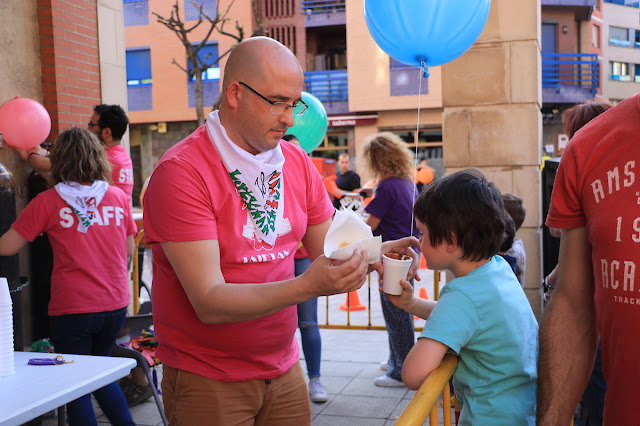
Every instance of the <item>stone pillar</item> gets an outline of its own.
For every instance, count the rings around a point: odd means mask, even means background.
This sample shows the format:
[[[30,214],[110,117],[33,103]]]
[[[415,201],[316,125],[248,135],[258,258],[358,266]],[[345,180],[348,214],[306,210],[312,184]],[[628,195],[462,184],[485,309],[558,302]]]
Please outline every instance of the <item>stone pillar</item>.
[[[536,315],[540,315],[541,307],[539,291],[542,271],[541,240],[541,189],[539,164],[542,150],[542,123],[540,110],[542,102],[540,67],[540,0],[516,3],[512,0],[492,0],[491,9],[487,24],[477,42],[464,55],[442,67],[443,128],[444,164],[448,174],[469,167],[478,168],[505,193],[510,192],[522,197],[527,211],[526,219],[517,234],[523,241],[527,256],[525,284],[525,291]]]

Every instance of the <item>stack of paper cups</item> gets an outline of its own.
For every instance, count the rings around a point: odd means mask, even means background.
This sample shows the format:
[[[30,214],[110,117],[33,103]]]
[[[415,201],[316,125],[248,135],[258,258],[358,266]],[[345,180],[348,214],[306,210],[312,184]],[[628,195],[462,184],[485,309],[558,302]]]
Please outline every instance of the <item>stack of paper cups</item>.
[[[12,302],[9,290],[8,282],[6,278],[0,277],[0,378],[14,374],[14,350],[13,333]]]

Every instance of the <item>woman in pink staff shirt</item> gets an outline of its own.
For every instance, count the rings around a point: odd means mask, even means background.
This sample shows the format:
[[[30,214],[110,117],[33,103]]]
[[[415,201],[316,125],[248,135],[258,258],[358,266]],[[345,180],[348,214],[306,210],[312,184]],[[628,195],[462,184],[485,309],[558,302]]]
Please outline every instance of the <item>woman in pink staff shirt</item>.
[[[51,297],[48,309],[51,327],[51,337],[57,353],[108,356],[124,321],[129,300],[127,257],[133,253],[133,238],[137,231],[131,212],[130,201],[122,190],[109,184],[111,172],[104,147],[92,133],[77,127],[61,132],[51,151],[51,175],[56,186],[38,195],[30,202],[12,226],[0,239],[0,256],[14,255],[27,243],[43,232],[47,233],[52,246],[54,259],[51,280]],[[124,395],[116,382],[93,392],[96,399],[111,423],[119,425],[134,425]],[[96,418],[89,394],[67,404],[70,425],[96,425]]]

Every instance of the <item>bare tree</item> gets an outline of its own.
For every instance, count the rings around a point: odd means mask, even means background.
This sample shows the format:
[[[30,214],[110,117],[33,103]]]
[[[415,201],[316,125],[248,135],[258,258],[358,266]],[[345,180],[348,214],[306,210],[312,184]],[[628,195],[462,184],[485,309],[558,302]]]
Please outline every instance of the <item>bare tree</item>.
[[[236,19],[234,32],[229,31],[224,28],[231,20],[228,16],[235,0],[231,1],[224,12],[220,13],[217,0],[215,8],[215,17],[209,16],[203,9],[203,5],[193,0],[193,4],[198,10],[198,20],[192,24],[187,25],[180,16],[179,0],[175,1],[168,19],[152,11],[156,17],[157,21],[175,33],[185,48],[186,57],[190,60],[192,66],[190,71],[187,64],[176,61],[174,57],[171,62],[183,71],[191,78],[195,78],[195,89],[196,107],[198,126],[204,124],[205,118],[203,111],[203,96],[202,73],[219,62],[223,58],[240,42],[244,39],[244,30]],[[212,58],[210,52],[202,57],[199,53],[215,32],[223,36],[232,38],[235,42],[230,48],[216,58]],[[195,43],[190,40],[193,31],[201,25],[208,26],[205,37]],[[260,15],[254,15],[257,25],[257,29],[251,36],[260,34],[262,30]],[[257,12],[256,1],[252,0],[252,12]]]

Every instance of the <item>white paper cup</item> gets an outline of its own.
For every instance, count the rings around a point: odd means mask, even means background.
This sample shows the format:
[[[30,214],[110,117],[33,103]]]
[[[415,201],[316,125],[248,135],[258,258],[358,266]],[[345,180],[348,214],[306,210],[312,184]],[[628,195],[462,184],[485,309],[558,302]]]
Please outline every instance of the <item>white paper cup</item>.
[[[7,279],[4,277],[0,277],[0,306],[7,306],[12,304],[8,283]]]
[[[384,268],[383,277],[383,292],[392,295],[400,295],[402,292],[402,288],[399,280],[406,279],[413,259],[407,255],[402,255],[394,253],[385,253],[382,258],[383,268]]]

